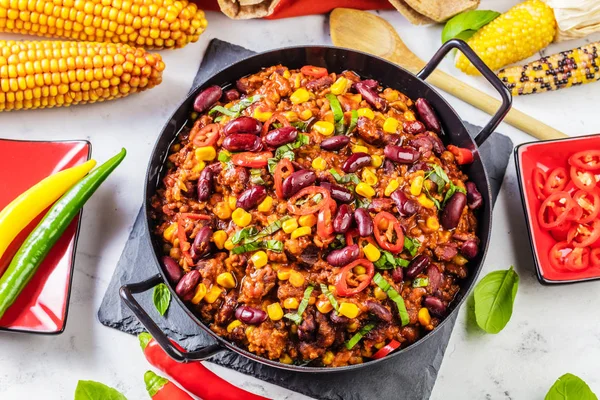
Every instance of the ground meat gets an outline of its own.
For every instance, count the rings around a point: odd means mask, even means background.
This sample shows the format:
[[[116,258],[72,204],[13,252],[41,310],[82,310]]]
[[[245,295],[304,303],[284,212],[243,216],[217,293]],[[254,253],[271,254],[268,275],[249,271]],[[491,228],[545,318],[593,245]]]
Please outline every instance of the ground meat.
[[[445,261],[449,261],[453,259],[458,253],[457,247],[456,243],[450,243],[448,244],[437,245],[434,250],[434,253],[439,260]]]
[[[230,188],[232,192],[238,194],[247,188],[249,178],[249,174],[246,168],[242,167],[232,167],[230,168],[225,168],[217,177],[217,185],[224,186]]]
[[[240,295],[239,302],[244,303],[249,303],[255,300],[260,299],[263,297],[274,287],[277,276],[270,266],[266,266],[248,274],[243,281]]]
[[[215,323],[220,325],[224,325],[230,320],[234,313],[234,312],[237,307],[237,292],[231,291],[226,295],[222,305],[215,317]]]
[[[359,136],[368,143],[375,145],[381,145],[383,142],[384,133],[377,126],[375,122],[365,117],[359,117],[357,124],[357,131]]]
[[[277,359],[281,357],[286,347],[287,338],[288,336],[287,331],[277,330],[271,324],[263,323],[246,332],[248,343],[248,350],[254,353],[265,356],[271,359]]]
[[[316,312],[316,321],[318,325],[318,330],[317,339],[319,346],[327,348],[332,345],[335,340],[335,330],[327,317],[323,314],[319,312]]]
[[[313,360],[323,355],[325,351],[325,349],[319,346],[315,343],[303,342],[299,342],[298,349],[303,359],[308,360]]]
[[[327,87],[331,86],[332,83],[333,85],[333,79],[329,76],[325,76],[311,81],[306,84],[306,89],[309,90],[313,92],[317,92],[322,90]]]

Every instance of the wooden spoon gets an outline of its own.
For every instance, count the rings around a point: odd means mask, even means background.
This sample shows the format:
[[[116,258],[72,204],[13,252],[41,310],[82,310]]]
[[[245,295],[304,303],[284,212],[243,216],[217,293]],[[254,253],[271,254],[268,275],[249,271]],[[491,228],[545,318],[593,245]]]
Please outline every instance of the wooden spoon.
[[[393,27],[386,20],[367,12],[343,8],[337,8],[331,13],[330,22],[330,33],[334,45],[353,49],[372,54],[388,60],[401,66],[414,74],[418,73],[426,63],[414,54],[404,43]],[[493,115],[500,106],[501,102],[448,74],[436,69],[427,79],[429,83],[491,115]],[[563,133],[531,117],[513,107],[503,121],[541,140],[557,139],[569,137]]]

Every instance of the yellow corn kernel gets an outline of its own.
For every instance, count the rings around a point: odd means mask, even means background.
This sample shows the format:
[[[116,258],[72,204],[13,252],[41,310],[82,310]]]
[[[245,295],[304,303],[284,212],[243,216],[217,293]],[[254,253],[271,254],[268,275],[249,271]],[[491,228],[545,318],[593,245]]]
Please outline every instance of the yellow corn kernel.
[[[438,230],[440,226],[438,219],[434,216],[429,216],[426,221],[426,225],[429,229],[434,230]]]
[[[214,147],[212,146],[203,146],[205,147],[200,147],[195,150],[195,157],[197,161],[213,161],[216,157],[216,151]]]
[[[299,305],[299,301],[295,298],[292,297],[285,299],[283,303],[285,309],[297,309]]]
[[[374,347],[378,350],[382,348],[383,346],[384,348],[385,342],[379,342],[375,344],[374,344],[373,348]]]
[[[237,207],[237,198],[234,196],[229,196],[227,200],[227,203],[229,207],[232,211],[236,209]]]
[[[287,354],[284,353],[281,357],[280,356],[279,362],[284,364],[288,364],[288,365],[293,363],[293,359]]]
[[[254,326],[248,326],[245,330],[245,334],[247,337],[252,333],[255,328]]]
[[[283,317],[283,311],[279,303],[273,303],[267,306],[267,311],[268,315],[271,320],[276,321],[281,320]]]
[[[273,203],[273,199],[271,196],[267,196],[257,207],[258,211],[263,212],[268,212],[271,210]]]
[[[219,274],[216,279],[217,283],[221,286],[228,289],[234,288],[237,285],[233,276],[230,272],[225,272],[220,274]]]
[[[298,88],[290,97],[290,101],[294,104],[298,104],[306,102],[310,99],[310,93],[304,88]]]
[[[308,214],[310,215],[305,215],[300,217],[298,220],[300,226],[305,227],[313,227],[317,222],[317,217],[312,214]]]
[[[236,208],[233,212],[231,216],[233,221],[237,226],[241,227],[245,227],[250,224],[252,218],[250,213],[247,212],[241,208]]]
[[[313,296],[309,297],[309,299],[308,304],[310,305],[314,305],[316,301],[316,298]]]
[[[384,195],[389,197],[392,193],[398,189],[399,185],[399,183],[397,179],[394,179],[390,180],[384,191]]]
[[[333,285],[328,285],[328,289],[331,293],[335,294],[336,292],[336,287]]]
[[[213,207],[213,212],[218,218],[222,220],[226,220],[230,218],[232,213],[231,209],[227,203],[223,202],[219,202]]]
[[[305,282],[305,280],[304,276],[300,272],[293,270],[290,273],[289,281],[291,285],[298,288],[303,286]]]
[[[164,230],[163,235],[164,239],[168,241],[168,242],[172,242],[175,237],[178,227],[178,225],[175,221]]]
[[[222,288],[216,285],[213,285],[208,291],[205,296],[204,299],[207,303],[211,304],[215,302],[218,298],[222,292],[223,290]]]
[[[424,180],[423,176],[418,175],[413,178],[410,188],[410,192],[413,196],[417,196],[421,194],[422,189]]]
[[[215,232],[214,232],[212,236],[213,241],[218,249],[223,249],[228,236],[227,237],[227,233],[223,230],[219,230]]]
[[[363,251],[366,257],[369,261],[374,262],[378,260],[381,256],[381,253],[379,249],[375,246],[370,243],[363,247]]]
[[[418,317],[419,323],[423,326],[429,326],[431,322],[431,317],[429,312],[427,308],[421,308],[418,313]]]
[[[267,252],[262,251],[258,251],[251,256],[251,261],[252,261],[255,268],[261,268],[266,265],[268,261],[268,257],[266,253]]]
[[[300,118],[305,121],[311,118],[313,115],[312,111],[309,109],[304,109],[300,114]]]
[[[356,193],[364,197],[370,198],[374,196],[375,194],[375,190],[370,186],[367,183],[361,182],[355,188]]]
[[[316,306],[317,310],[323,314],[330,313],[328,312],[332,311],[333,307],[329,301],[328,299],[320,299],[320,300],[316,302]]]
[[[258,107],[254,110],[253,117],[256,119],[262,122],[266,122],[268,120],[272,117],[273,113],[269,111],[264,112],[259,108]]]
[[[234,320],[228,325],[226,329],[228,333],[230,333],[236,328],[242,325],[242,322],[238,320]]]
[[[348,84],[348,80],[344,77],[339,77],[331,87],[330,89],[332,94],[339,95],[343,94],[346,90],[347,84]]]
[[[296,218],[292,218],[287,220],[282,223],[282,228],[285,233],[290,234],[295,230],[298,228],[298,221]]]
[[[422,193],[417,197],[417,201],[424,207],[429,208],[433,208],[435,207],[435,203],[430,199],[423,193]]]
[[[296,112],[292,111],[288,111],[283,113],[284,117],[290,122],[293,122],[298,121],[298,115]]]
[[[373,171],[368,168],[364,168],[361,175],[363,181],[369,185],[369,186],[373,186],[377,184],[378,180],[377,176],[376,175]]]
[[[291,272],[292,270],[289,268],[281,268],[281,269],[277,271],[277,276],[279,280],[287,280],[290,278]]]
[[[385,120],[383,127],[384,132],[391,133],[396,133],[397,129],[398,129],[399,121],[394,118],[390,117]]]
[[[386,88],[383,93],[384,98],[388,101],[391,102],[397,101],[399,97],[399,93],[395,90],[388,88]]]
[[[285,79],[289,79],[291,75],[290,71],[286,69],[283,73],[283,75],[282,75]]]
[[[378,155],[372,155],[372,159],[371,164],[373,167],[377,168],[381,166],[383,162],[383,157],[382,157]]]
[[[376,299],[380,300],[384,300],[388,297],[385,291],[378,287],[377,286],[374,290],[374,295]]]
[[[354,145],[353,147],[352,145],[351,151],[354,153],[360,153],[358,152],[368,153],[369,151],[367,147],[362,145]]]
[[[469,261],[465,257],[459,254],[455,256],[452,261],[454,264],[461,265],[461,266],[466,264]]]
[[[192,168],[192,172],[195,173],[199,173],[205,168],[206,164],[204,161],[197,161],[196,165]]]
[[[357,110],[357,112],[359,117],[365,117],[371,120],[373,120],[375,116],[373,111],[371,109],[367,108],[361,108]]]
[[[322,360],[323,365],[329,365],[333,363],[335,356],[332,351],[328,351],[323,355]]]
[[[330,136],[332,135],[334,131],[334,127],[333,123],[326,121],[318,121],[313,125],[313,129],[320,134],[324,136]]]
[[[321,157],[318,157],[314,159],[311,164],[314,169],[322,171],[326,169],[327,168],[327,164],[326,160]]]
[[[310,235],[311,233],[311,228],[306,226],[304,226],[302,227],[296,228],[291,234],[291,238],[294,239],[296,239],[300,237]]]
[[[199,304],[205,296],[207,292],[207,289],[204,283],[200,283],[196,288],[196,290],[194,296],[191,301],[194,304]]]
[[[360,326],[358,322],[359,321],[353,321],[349,323],[346,328],[348,332],[353,332],[357,331]]]
[[[359,313],[359,307],[352,303],[342,302],[339,306],[338,312],[339,314],[349,318],[355,318],[357,317]]]
[[[407,110],[409,111],[405,111],[403,115],[406,121],[415,121],[416,119],[416,118],[413,111]]]
[[[232,239],[229,239],[224,242],[224,247],[226,250],[230,250],[234,248],[235,246],[231,240]]]
[[[366,273],[366,268],[360,265],[355,267],[354,266],[353,273],[357,275],[361,275]]]

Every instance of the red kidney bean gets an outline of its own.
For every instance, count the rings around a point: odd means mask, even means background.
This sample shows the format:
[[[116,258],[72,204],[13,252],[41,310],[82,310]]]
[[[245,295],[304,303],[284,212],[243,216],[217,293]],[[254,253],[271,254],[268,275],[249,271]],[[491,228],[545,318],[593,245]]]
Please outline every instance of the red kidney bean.
[[[360,250],[358,245],[350,245],[352,246],[347,246],[341,249],[334,250],[327,255],[326,260],[329,264],[335,267],[341,267],[347,265],[352,262],[356,260],[359,256]]]
[[[408,172],[414,172],[420,170],[427,172],[431,170],[431,167],[426,163],[422,161],[419,161],[414,164],[408,169]]]
[[[240,306],[235,310],[235,315],[237,319],[247,324],[253,325],[257,325],[261,323],[266,320],[267,316],[266,312],[262,310],[255,308],[247,306]]]
[[[357,171],[363,167],[371,164],[372,157],[368,154],[363,152],[352,153],[354,154],[347,158],[342,167],[342,170],[346,173],[352,173]]]
[[[247,94],[250,88],[248,84],[248,79],[246,78],[242,78],[236,81],[236,86],[237,90],[243,94]]]
[[[414,120],[416,121],[404,121],[403,124],[403,131],[409,134],[417,135],[418,134],[425,132],[426,128],[425,126],[422,122],[418,121]]]
[[[224,134],[228,135],[236,133],[242,133],[258,135],[262,130],[262,123],[254,118],[247,116],[241,116],[227,123],[223,129]]]
[[[339,136],[334,136],[326,139],[321,142],[320,146],[323,150],[332,151],[336,151],[341,149],[346,146],[350,141],[350,137],[342,135],[337,135]]]
[[[430,259],[428,256],[421,254],[414,258],[409,264],[406,271],[406,277],[410,279],[414,279],[418,275],[427,267],[430,265]]]
[[[442,302],[441,300],[435,297],[431,296],[427,296],[424,300],[424,306],[432,313],[436,315],[441,317],[445,315],[446,311],[446,307]]]
[[[443,143],[439,137],[434,133],[429,131],[428,135],[433,145],[433,150],[435,154],[439,156],[440,155],[445,151],[445,147]]]
[[[315,92],[319,91],[327,87],[331,86],[332,83],[333,85],[333,80],[329,75],[322,77],[311,81],[306,84],[306,89]]]
[[[354,195],[347,189],[343,187],[336,184],[333,184],[329,182],[324,181],[319,183],[319,186],[323,187],[330,192],[332,198],[337,201],[343,203],[351,203],[354,199]]]
[[[441,127],[438,119],[433,109],[427,100],[423,98],[418,98],[415,103],[416,109],[420,119],[428,129],[436,133],[441,133]]]
[[[380,320],[386,322],[391,322],[392,318],[392,313],[386,308],[382,305],[374,301],[369,300],[365,303],[369,312],[375,316]]]
[[[292,126],[287,127],[282,127],[268,132],[264,139],[265,143],[270,146],[274,147],[278,147],[295,141],[298,135],[298,132],[296,128]]]
[[[361,83],[368,88],[374,90],[376,90],[378,86],[378,82],[376,80],[372,79],[368,79],[361,81]]]
[[[429,286],[432,292],[433,292],[437,291],[443,280],[443,276],[436,265],[432,264],[430,264],[427,268],[427,274],[429,281]]]
[[[395,283],[399,283],[403,281],[404,275],[403,268],[401,267],[397,267],[392,270],[391,275],[392,279]]]
[[[428,135],[419,134],[418,136],[410,141],[410,145],[415,148],[426,158],[431,155],[431,151],[433,147],[433,143]]]
[[[386,145],[384,149],[384,153],[385,157],[389,159],[398,163],[405,164],[412,164],[419,159],[420,153],[416,150],[410,147],[393,145]]]
[[[177,295],[183,298],[192,292],[198,283],[201,277],[199,271],[193,270],[184,275],[181,279],[177,285],[175,290]]]
[[[418,211],[418,207],[416,203],[412,200],[408,198],[404,192],[400,188],[392,193],[390,197],[395,203],[399,214],[404,217],[408,217],[414,214]]]
[[[331,312],[330,311],[329,316],[330,320],[335,324],[340,326],[347,325],[349,322],[349,318],[339,315],[335,310]]]
[[[314,315],[310,312],[306,312],[305,316],[302,322],[298,328],[297,332],[299,340],[305,342],[313,342],[316,338],[316,325]]]
[[[190,249],[190,253],[194,262],[196,262],[202,257],[207,254],[211,252],[211,240],[213,233],[212,229],[208,226],[203,226],[198,232],[192,244]]]
[[[352,211],[349,205],[343,203],[338,209],[335,217],[333,223],[333,227],[335,232],[340,233],[344,233],[348,231],[352,225],[353,217]]]
[[[222,147],[227,150],[234,152],[245,151],[258,151],[262,146],[261,141],[259,137],[252,134],[233,134],[226,136],[222,144]]]
[[[286,199],[292,196],[304,188],[313,185],[316,180],[316,176],[315,172],[306,170],[302,170],[292,173],[291,175],[284,179],[282,186],[283,195]]]
[[[237,100],[240,98],[240,93],[235,89],[230,89],[226,91],[225,90],[223,97],[223,98],[225,102],[229,102]]]
[[[450,230],[456,228],[458,224],[464,208],[467,202],[467,198],[465,194],[461,192],[456,192],[447,202],[441,215],[440,220],[441,224],[446,230]]]
[[[358,228],[359,236],[362,237],[367,237],[373,234],[374,227],[372,218],[367,210],[363,208],[357,208],[354,213],[354,217],[356,224]]]
[[[197,95],[194,101],[194,109],[196,112],[201,113],[207,110],[211,107],[221,98],[222,94],[222,89],[218,86],[214,85],[209,87],[205,89]]]
[[[478,209],[483,203],[483,198],[481,194],[476,187],[475,183],[471,182],[466,182],[467,200],[469,208],[473,210]]]
[[[460,249],[461,254],[466,258],[468,259],[472,259],[476,257],[478,253],[479,249],[478,242],[474,239],[469,239],[463,243]]]
[[[205,168],[201,173],[197,185],[198,201],[207,201],[210,197],[213,192],[214,186],[213,182],[214,180],[214,174],[212,168]]]
[[[236,207],[241,208],[248,211],[259,205],[267,196],[267,192],[264,186],[257,185],[250,188],[241,193],[237,200]]]
[[[390,160],[386,159],[384,162],[383,167],[384,172],[389,175],[390,174],[392,174],[395,170],[396,167],[395,167],[394,163]]]
[[[353,85],[355,90],[374,108],[379,111],[385,111],[388,105],[387,101],[379,96],[372,85],[366,83],[366,81],[361,81],[363,82],[358,82]]]
[[[164,256],[162,259],[162,263],[164,267],[164,270],[167,276],[169,281],[174,284],[177,284],[183,275],[183,271],[180,267],[178,263],[172,258],[168,256]]]

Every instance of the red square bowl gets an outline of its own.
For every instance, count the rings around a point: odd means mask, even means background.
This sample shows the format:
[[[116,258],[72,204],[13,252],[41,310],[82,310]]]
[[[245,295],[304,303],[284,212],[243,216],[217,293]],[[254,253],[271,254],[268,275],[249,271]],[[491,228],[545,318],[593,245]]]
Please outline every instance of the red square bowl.
[[[584,136],[563,139],[521,144],[515,148],[515,155],[516,167],[523,206],[525,211],[529,236],[539,281],[544,284],[551,284],[572,283],[600,279],[600,267],[590,267],[581,271],[570,271],[558,269],[551,265],[549,259],[549,252],[557,240],[553,238],[547,229],[543,229],[539,226],[537,214],[541,203],[535,195],[533,185],[533,174],[536,166],[545,171],[560,167],[568,168],[568,158],[573,154],[588,149],[600,150],[600,134]]]
[[[75,250],[79,228],[80,215],[78,215],[49,253],[21,294],[0,320],[0,330],[49,334],[63,333],[66,322],[74,262]],[[0,210],[22,193],[49,175],[85,162],[91,156],[91,144],[86,141],[65,141],[45,142],[21,141],[0,139]],[[5,271],[14,255],[31,230],[37,225],[44,215],[40,215],[14,240],[0,260],[0,275]]]

